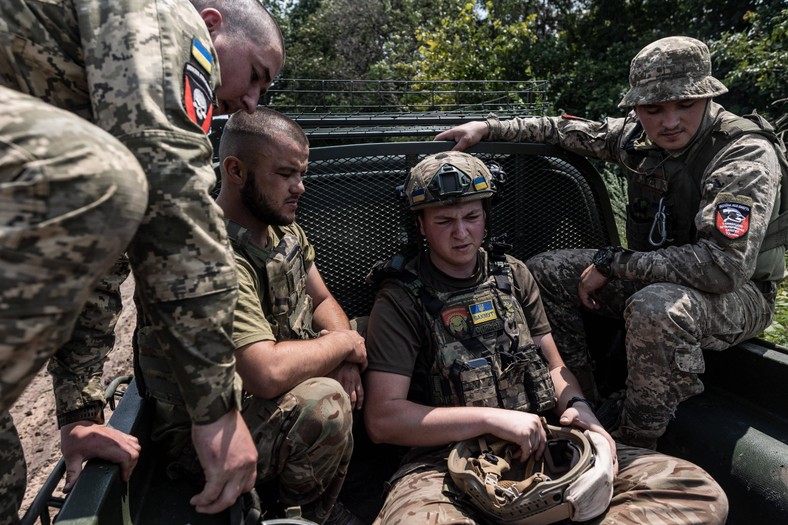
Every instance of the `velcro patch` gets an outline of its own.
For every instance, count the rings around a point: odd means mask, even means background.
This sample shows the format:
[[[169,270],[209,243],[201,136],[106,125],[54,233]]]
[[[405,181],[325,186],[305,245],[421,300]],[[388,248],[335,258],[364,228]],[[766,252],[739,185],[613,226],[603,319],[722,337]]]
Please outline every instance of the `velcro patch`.
[[[734,202],[717,202],[715,210],[715,226],[720,233],[727,238],[732,239],[737,239],[742,237],[749,232],[751,206],[746,204]]]
[[[454,307],[446,308],[441,313],[441,317],[444,325],[449,332],[456,338],[464,338],[469,332],[469,315],[465,306],[456,306]]]
[[[184,72],[184,107],[190,119],[195,123],[206,133],[210,130],[213,108],[213,92],[207,79],[200,69],[187,62]]]
[[[213,58],[209,50],[194,36],[192,44],[192,56],[205,70],[209,74],[211,74]]]
[[[471,318],[474,325],[478,325],[490,321],[496,320],[498,317],[492,302],[490,300],[470,305],[469,309],[471,314]]]

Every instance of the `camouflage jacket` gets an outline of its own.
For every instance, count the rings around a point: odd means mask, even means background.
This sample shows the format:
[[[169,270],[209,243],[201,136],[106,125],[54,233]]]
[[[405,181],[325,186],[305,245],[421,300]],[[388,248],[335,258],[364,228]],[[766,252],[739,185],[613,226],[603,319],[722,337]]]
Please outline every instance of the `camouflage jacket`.
[[[767,261],[761,260],[761,246],[769,224],[777,217],[780,192],[781,170],[776,152],[769,140],[756,134],[741,134],[724,148],[703,168],[696,184],[686,180],[672,181],[670,176],[683,173],[682,164],[690,164],[694,154],[693,146],[706,144],[706,138],[723,115],[731,115],[713,101],[696,137],[686,149],[671,158],[675,173],[660,169],[648,170],[639,164],[644,150],[656,150],[662,156],[664,151],[652,144],[644,133],[636,130],[639,125],[632,112],[625,118],[613,118],[598,122],[568,116],[554,117],[519,118],[503,121],[493,118],[488,119],[491,140],[528,141],[553,144],[578,154],[619,164],[628,180],[629,194],[627,225],[628,240],[633,248],[640,250],[647,245],[653,219],[643,222],[643,217],[656,215],[655,205],[663,198],[665,216],[682,217],[688,212],[677,209],[694,201],[697,205],[683,226],[673,227],[676,231],[684,229],[682,238],[648,250],[631,252],[617,259],[611,266],[615,277],[642,282],[672,282],[713,293],[723,293],[736,289],[748,280],[780,280],[785,272],[782,257],[770,254]],[[745,211],[747,218],[746,228],[732,235],[723,223],[725,210],[733,206]],[[645,188],[652,188],[653,198],[643,199]],[[637,207],[645,202],[646,211]]]
[[[203,20],[187,0],[4,0],[0,5],[0,83],[80,115],[117,137],[131,150],[146,171],[150,192],[149,210],[128,251],[139,294],[165,347],[160,354],[173,370],[194,423],[212,422],[239,403],[234,385],[234,361],[230,336],[233,303],[237,288],[235,266],[220,213],[209,193],[216,181],[211,165],[212,149],[206,135],[213,106],[213,90],[220,77],[215,51]],[[98,396],[80,371],[96,359],[87,348],[84,355],[62,356],[61,377],[54,375],[56,390],[71,393],[58,399],[58,412],[72,410]],[[182,311],[182,317],[169,317],[170,311]],[[182,301],[190,301],[188,307],[177,308]],[[58,383],[74,383],[65,388],[58,388]],[[193,319],[212,320],[189,323]]]

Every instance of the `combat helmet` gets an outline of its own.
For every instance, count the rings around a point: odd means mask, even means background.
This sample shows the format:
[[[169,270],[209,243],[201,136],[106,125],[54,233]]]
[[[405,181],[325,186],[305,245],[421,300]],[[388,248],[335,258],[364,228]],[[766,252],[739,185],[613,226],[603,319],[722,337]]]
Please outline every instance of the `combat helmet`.
[[[482,161],[472,155],[456,151],[448,151],[427,156],[412,168],[404,184],[403,191],[409,210],[416,211],[430,206],[449,205],[467,201],[493,198],[497,190],[496,182],[490,170]]]
[[[485,435],[455,443],[448,457],[448,468],[451,479],[475,507],[494,522],[503,525],[548,525],[565,519],[584,521],[597,516],[606,510],[612,497],[612,463],[609,447],[602,436],[596,433],[582,432],[573,428],[550,425],[543,421],[548,440],[546,450],[540,459],[533,454],[524,460],[515,458],[520,446],[491,435]]]
[[[631,61],[629,77],[630,89],[617,106],[622,107],[630,107],[647,104],[654,104],[676,100],[703,98],[709,98],[724,94],[728,91],[722,83],[711,75],[711,62],[709,49],[703,42],[686,36],[674,36],[660,39],[644,47]]]

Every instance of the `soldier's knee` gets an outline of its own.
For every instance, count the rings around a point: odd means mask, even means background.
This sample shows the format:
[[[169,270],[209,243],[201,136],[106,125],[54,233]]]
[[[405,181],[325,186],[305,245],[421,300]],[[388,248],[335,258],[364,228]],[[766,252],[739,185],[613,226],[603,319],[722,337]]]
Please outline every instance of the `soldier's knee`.
[[[340,383],[331,378],[323,377],[317,377],[304,382],[302,394],[310,398],[309,404],[317,408],[313,412],[315,418],[319,420],[325,429],[332,434],[343,434],[350,435],[353,421],[352,408],[347,394]]]
[[[682,287],[665,283],[657,283],[643,288],[634,294],[627,301],[624,314],[628,332],[633,328],[641,331],[648,327],[652,330],[669,332],[675,334],[679,331],[691,332],[696,329],[698,316],[697,307],[686,293],[682,293]]]

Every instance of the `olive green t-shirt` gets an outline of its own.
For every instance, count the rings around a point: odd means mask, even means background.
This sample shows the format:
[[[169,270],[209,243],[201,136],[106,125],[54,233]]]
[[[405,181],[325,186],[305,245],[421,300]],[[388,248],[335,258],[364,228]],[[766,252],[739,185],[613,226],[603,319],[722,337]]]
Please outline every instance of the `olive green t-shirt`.
[[[258,275],[265,276],[265,269],[261,261],[268,261],[273,255],[273,251],[285,235],[289,234],[297,237],[304,253],[305,265],[305,271],[309,271],[315,259],[314,247],[310,244],[303,229],[295,223],[288,226],[269,228],[269,244],[265,247],[249,242],[244,249],[251,255],[251,260],[235,249],[235,257],[237,264],[239,291],[238,300],[234,316],[232,340],[236,349],[260,341],[276,341],[269,322],[266,317],[268,313],[265,298],[266,289],[262,289]]]
[[[426,382],[434,359],[429,325],[420,307],[401,285],[390,280],[385,282],[376,297],[370,317],[366,335],[366,345],[368,356],[368,370],[372,370],[400,374],[412,378],[410,399],[423,402],[425,398],[420,394],[429,386]],[[532,336],[545,335],[551,331],[541,300],[536,282],[523,262],[507,255],[512,274],[513,296],[521,305]],[[422,283],[440,292],[448,292],[470,288],[484,283],[488,277],[487,253],[480,252],[477,272],[468,279],[455,279],[439,271],[429,260],[426,254],[421,255],[418,262],[418,275]]]

